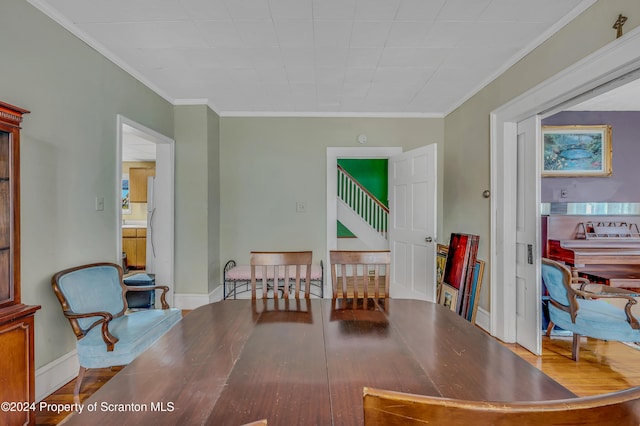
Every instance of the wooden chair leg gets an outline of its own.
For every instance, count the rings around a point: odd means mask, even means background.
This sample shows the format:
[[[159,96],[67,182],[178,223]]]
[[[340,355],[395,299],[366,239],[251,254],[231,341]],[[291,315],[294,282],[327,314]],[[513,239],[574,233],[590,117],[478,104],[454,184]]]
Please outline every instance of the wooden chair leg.
[[[551,336],[551,333],[554,327],[554,323],[551,321],[550,320],[546,331],[546,336],[549,337]]]
[[[85,373],[87,369],[84,367],[80,366],[78,375],[76,379],[76,383],[74,389],[74,402],[76,403],[80,403],[79,394],[81,388],[81,384]]]
[[[572,359],[576,361],[580,360],[579,359],[579,351],[580,339],[580,335],[576,333],[573,333],[573,340],[572,355]]]

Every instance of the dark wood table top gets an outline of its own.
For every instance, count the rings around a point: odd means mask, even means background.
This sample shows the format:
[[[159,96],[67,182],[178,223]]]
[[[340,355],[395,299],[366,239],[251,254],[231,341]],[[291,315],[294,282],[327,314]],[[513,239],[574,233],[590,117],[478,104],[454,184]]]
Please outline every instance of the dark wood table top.
[[[280,300],[276,309],[274,301],[226,300],[201,307],[189,313],[158,342],[115,376],[85,402],[82,414],[75,414],[67,419],[66,425],[164,425],[168,424],[211,425],[239,425],[264,418],[272,425],[361,425],[363,421],[362,395],[364,386],[414,393],[474,400],[503,401],[525,401],[570,398],[575,395],[516,355],[481,330],[442,306],[424,301],[392,299],[354,304],[351,300],[312,299],[286,302]]]

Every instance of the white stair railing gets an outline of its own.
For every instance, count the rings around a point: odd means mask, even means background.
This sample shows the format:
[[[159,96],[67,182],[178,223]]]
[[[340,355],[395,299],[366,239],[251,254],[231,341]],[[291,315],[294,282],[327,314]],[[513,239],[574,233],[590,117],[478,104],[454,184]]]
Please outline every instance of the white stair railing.
[[[389,209],[352,177],[340,166],[338,166],[338,183],[337,196],[353,210],[377,232],[386,239],[387,238]]]

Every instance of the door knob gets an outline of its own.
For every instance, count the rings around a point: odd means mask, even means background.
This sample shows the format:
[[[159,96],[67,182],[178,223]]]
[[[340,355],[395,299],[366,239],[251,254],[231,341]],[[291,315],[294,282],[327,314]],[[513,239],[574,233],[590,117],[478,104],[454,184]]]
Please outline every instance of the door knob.
[[[431,242],[433,241],[432,237],[426,237],[425,240],[425,242]]]

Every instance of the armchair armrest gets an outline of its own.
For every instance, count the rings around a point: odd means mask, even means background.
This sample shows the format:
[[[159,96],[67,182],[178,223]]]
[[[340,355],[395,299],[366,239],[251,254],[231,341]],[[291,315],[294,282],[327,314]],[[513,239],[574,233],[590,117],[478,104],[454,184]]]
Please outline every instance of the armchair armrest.
[[[631,307],[637,303],[637,300],[633,297],[636,293],[623,289],[600,284],[591,284],[593,290],[594,286],[598,291],[589,290],[591,291],[575,290],[576,294],[588,299],[613,298],[622,299],[626,299],[627,301],[624,309],[627,317],[627,320],[633,329],[640,329],[640,324],[633,314],[631,312]]]
[[[78,326],[76,330],[77,323],[78,322],[73,322],[76,326],[73,326],[75,334],[78,338],[82,338],[91,329],[101,323],[102,323],[102,337],[107,347],[107,351],[113,351],[115,344],[120,340],[110,333],[108,327],[109,322],[113,319],[113,315],[108,312],[101,311],[97,312],[84,313],[80,314],[68,310],[63,312],[66,318],[71,319],[89,318],[97,316],[103,317],[101,319],[97,320],[85,330],[81,330]]]
[[[168,286],[161,285],[147,286],[129,286],[125,284],[126,290],[127,292],[132,291],[136,292],[137,291],[161,290],[163,291],[160,297],[161,302],[162,306],[162,309],[169,309],[170,307],[166,300],[166,295],[169,290]]]

